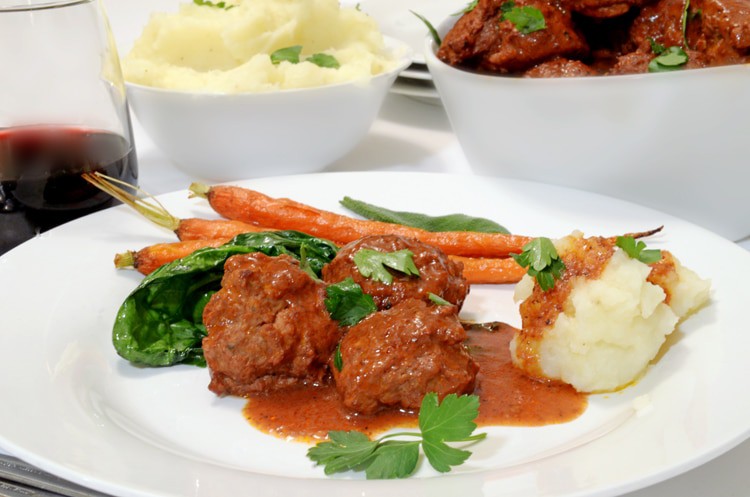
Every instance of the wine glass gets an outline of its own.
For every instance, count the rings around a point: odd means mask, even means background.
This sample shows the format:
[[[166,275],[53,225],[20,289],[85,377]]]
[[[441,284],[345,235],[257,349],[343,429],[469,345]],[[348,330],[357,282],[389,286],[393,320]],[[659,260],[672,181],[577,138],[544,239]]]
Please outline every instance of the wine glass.
[[[100,0],[0,0],[0,151],[0,254],[49,228],[112,204],[113,199],[81,178],[82,173],[97,171],[136,185],[138,171],[124,84],[115,43]]]

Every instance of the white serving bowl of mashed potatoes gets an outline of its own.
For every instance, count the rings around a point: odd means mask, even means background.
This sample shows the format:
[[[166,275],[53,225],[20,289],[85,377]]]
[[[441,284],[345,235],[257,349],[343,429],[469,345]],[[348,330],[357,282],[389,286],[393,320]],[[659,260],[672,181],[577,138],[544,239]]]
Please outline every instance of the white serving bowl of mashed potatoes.
[[[123,59],[123,71],[127,83],[128,99],[136,117],[157,146],[181,168],[205,180],[226,181],[259,176],[315,172],[347,154],[361,141],[374,121],[386,95],[398,73],[410,63],[410,49],[403,43],[383,36],[372,18],[355,8],[340,7],[336,0],[240,0],[233,2],[182,3],[177,12],[154,13],[130,52]]]

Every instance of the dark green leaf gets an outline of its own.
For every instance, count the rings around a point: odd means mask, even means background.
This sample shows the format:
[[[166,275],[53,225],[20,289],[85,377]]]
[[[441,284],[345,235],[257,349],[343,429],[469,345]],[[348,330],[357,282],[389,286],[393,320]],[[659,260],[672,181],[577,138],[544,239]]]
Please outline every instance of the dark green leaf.
[[[324,465],[325,474],[332,474],[345,471],[359,469],[359,467],[367,464],[378,445],[378,441],[371,441],[365,434],[355,431],[332,431],[328,433],[330,441],[320,443],[308,449],[307,456],[318,465]]]
[[[404,478],[410,476],[414,471],[418,462],[420,441],[388,441],[383,443],[375,450],[373,459],[369,464],[365,471],[367,479],[383,479]]]
[[[276,65],[281,63],[285,61],[290,63],[295,64],[299,63],[300,59],[300,54],[302,50],[302,45],[296,45],[279,49],[270,54],[270,58],[272,63]]]
[[[662,256],[660,249],[646,249],[646,244],[641,240],[636,241],[633,237],[627,236],[618,236],[615,244],[628,254],[628,256],[646,264],[651,264],[660,261]]]
[[[410,12],[418,18],[424,23],[428,30],[436,46],[439,47],[441,44],[441,39],[439,34],[435,28],[427,18],[416,12],[410,10]]]
[[[351,326],[357,323],[368,315],[376,311],[377,307],[371,295],[365,294],[362,290],[361,286],[355,282],[352,278],[348,278],[338,283],[330,285],[326,288],[327,296],[325,300],[326,307],[332,319],[337,320],[341,326]]]
[[[538,8],[531,6],[516,6],[514,2],[510,1],[501,5],[501,20],[507,20],[511,22],[519,32],[525,35],[541,30],[546,29],[546,23],[543,14]]]
[[[341,352],[341,346],[340,342],[339,342],[334,352],[333,360],[333,364],[337,371],[341,371],[343,367],[343,358]]]
[[[306,59],[306,61],[310,62],[320,67],[338,69],[340,66],[340,64],[334,56],[328,54],[322,53],[316,53]]]
[[[649,38],[649,41],[652,52],[656,55],[659,55],[663,53],[666,49],[665,45],[660,44],[653,39],[654,38]]]
[[[419,276],[419,271],[413,260],[413,253],[407,249],[391,252],[382,252],[370,249],[361,249],[352,257],[361,275],[386,284],[391,284],[393,280],[393,276],[386,268],[390,268],[409,276]]]
[[[428,393],[423,399],[419,414],[419,426],[424,439],[436,441],[465,441],[477,427],[473,421],[478,416],[479,396],[448,394],[440,404],[436,393]]]
[[[534,277],[542,290],[547,291],[554,287],[555,280],[561,277],[565,267],[557,252],[553,243],[549,238],[540,237],[532,240],[525,245],[521,254],[512,254],[512,256],[521,267],[528,268],[527,272],[530,276]]]
[[[341,205],[355,213],[367,219],[414,227],[433,232],[456,231],[469,231],[493,233],[510,233],[504,227],[489,219],[474,217],[463,214],[452,214],[440,216],[431,216],[419,213],[392,210],[347,197],[340,201]]]
[[[179,363],[205,365],[201,344],[206,332],[202,322],[202,311],[212,293],[219,290],[225,261],[233,255],[254,252],[262,252],[271,256],[286,254],[299,259],[301,251],[305,252],[306,263],[317,275],[335,255],[338,248],[330,242],[293,231],[280,231],[242,234],[225,245],[215,248],[205,248],[163,266],[144,278],[137,288],[128,296],[118,311],[112,333],[113,344],[119,355],[135,364],[147,366],[167,366]]]
[[[452,466],[456,466],[462,464],[471,455],[470,451],[453,448],[442,442],[434,440],[424,439],[422,443],[422,447],[426,457],[432,467],[438,471],[444,473],[450,471]]]

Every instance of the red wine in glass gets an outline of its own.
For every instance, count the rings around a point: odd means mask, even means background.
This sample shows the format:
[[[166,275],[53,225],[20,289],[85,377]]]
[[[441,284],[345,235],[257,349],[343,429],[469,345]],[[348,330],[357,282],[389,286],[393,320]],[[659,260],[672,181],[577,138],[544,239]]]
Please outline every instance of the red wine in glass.
[[[39,233],[58,225],[113,204],[111,197],[90,184],[80,176],[84,173],[97,171],[135,185],[137,180],[137,163],[135,151],[130,141],[117,134],[101,130],[68,126],[24,126],[0,129],[0,234],[0,254]]]

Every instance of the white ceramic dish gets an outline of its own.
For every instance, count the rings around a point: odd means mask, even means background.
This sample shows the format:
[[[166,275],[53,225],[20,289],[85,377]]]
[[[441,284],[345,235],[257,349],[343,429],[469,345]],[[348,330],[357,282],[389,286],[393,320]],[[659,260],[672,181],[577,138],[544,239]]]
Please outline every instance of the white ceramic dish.
[[[750,169],[747,165],[747,116],[750,111],[750,64],[652,74],[640,74],[621,76],[539,79],[483,75],[449,66],[436,58],[434,41],[424,36],[424,54],[435,84],[458,140],[473,170],[479,173],[544,182],[583,189],[617,197],[671,213],[706,227],[732,240],[738,240],[750,234],[747,197]],[[456,20],[452,16],[441,24],[438,30],[443,37]]]
[[[376,118],[385,97],[399,72],[410,64],[411,48],[397,40],[386,37],[386,50],[397,63],[393,69],[367,80],[315,87],[254,93],[220,94],[174,91],[127,83],[128,99],[135,115],[151,139],[177,166],[196,177],[217,182],[244,178],[315,172],[343,157],[362,140]]]
[[[469,176],[408,173],[338,173],[250,180],[247,185],[273,196],[285,196],[339,212],[338,200],[346,195],[395,208],[438,214],[460,212],[494,218],[516,232],[557,237],[577,228],[587,233],[608,235],[665,225],[663,233],[647,241],[650,247],[670,249],[689,267],[713,281],[712,303],[684,323],[671,339],[669,349],[638,384],[615,394],[591,397],[588,411],[571,423],[541,428],[489,427],[487,440],[473,447],[473,457],[449,475],[439,476],[423,465],[412,479],[397,481],[366,481],[350,474],[328,479],[304,457],[307,445],[280,440],[255,431],[242,417],[243,400],[216,397],[207,390],[208,371],[197,368],[137,369],[117,357],[110,343],[111,325],[120,303],[141,279],[135,272],[112,269],[112,254],[170,239],[170,233],[153,226],[123,206],[110,209],[55,229],[0,257],[0,301],[3,305],[3,332],[0,336],[0,396],[0,446],[54,474],[114,495],[133,497],[232,497],[252,491],[253,495],[364,496],[427,495],[432,497],[527,496],[602,496],[622,493],[661,481],[705,462],[745,440],[750,433],[750,399],[740,387],[750,380],[747,364],[750,336],[746,332],[746,282],[750,280],[750,253],[691,223],[634,204],[573,190],[525,182]],[[470,319],[498,319],[518,324],[510,286],[473,287],[463,316]],[[212,215],[200,199],[189,199],[185,190],[159,197],[167,208],[178,217]],[[393,195],[397,185],[412,185],[408,195]]]

